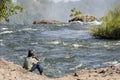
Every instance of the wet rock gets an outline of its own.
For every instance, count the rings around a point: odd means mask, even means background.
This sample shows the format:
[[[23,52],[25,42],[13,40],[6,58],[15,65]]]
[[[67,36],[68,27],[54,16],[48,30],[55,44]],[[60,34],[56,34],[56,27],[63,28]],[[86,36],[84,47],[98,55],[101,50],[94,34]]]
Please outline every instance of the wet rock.
[[[37,20],[32,23],[34,24],[64,24],[66,23],[54,20]]]
[[[78,74],[76,73],[75,72],[73,76],[78,77]]]
[[[76,21],[86,22],[99,21],[95,16],[89,15],[80,15],[78,16],[77,16],[73,18],[70,20],[69,21],[69,22]]]

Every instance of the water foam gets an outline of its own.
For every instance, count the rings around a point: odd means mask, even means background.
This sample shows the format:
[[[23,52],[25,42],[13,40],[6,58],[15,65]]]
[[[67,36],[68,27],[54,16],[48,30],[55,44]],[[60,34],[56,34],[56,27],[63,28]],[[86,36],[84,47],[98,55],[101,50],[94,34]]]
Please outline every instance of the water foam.
[[[19,32],[24,31],[37,31],[37,29],[27,28],[23,28],[25,29],[18,30]]]
[[[4,46],[3,41],[4,40],[0,39],[0,45],[3,46]]]
[[[103,23],[99,21],[86,22],[78,21],[73,21],[71,22],[70,23],[70,24],[74,24],[87,25],[101,25]]]
[[[1,34],[9,34],[14,32],[12,31],[4,31],[0,33]]]
[[[101,25],[103,23],[98,21],[97,21],[93,21],[91,22],[87,22],[88,24],[93,25]]]
[[[83,45],[77,44],[72,44],[74,48],[75,47],[76,48],[83,47]]]
[[[51,42],[47,42],[50,44],[55,44],[56,45],[62,43],[59,41],[53,41]]]
[[[82,67],[83,64],[81,63],[79,64],[74,67],[69,69],[70,70],[75,70],[81,67]]]
[[[8,28],[1,28],[1,30],[8,30]]]
[[[118,63],[118,61],[112,61],[103,63],[104,64],[113,65],[117,65]]]

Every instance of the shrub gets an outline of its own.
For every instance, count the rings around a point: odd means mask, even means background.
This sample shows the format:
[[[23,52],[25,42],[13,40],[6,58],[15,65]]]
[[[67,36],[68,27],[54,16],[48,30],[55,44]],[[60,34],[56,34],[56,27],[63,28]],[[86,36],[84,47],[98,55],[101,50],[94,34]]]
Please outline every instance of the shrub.
[[[92,35],[96,37],[106,38],[113,39],[120,39],[120,6],[115,7],[114,9],[110,10],[109,11],[103,18],[102,23],[100,27],[90,29],[92,30]]]

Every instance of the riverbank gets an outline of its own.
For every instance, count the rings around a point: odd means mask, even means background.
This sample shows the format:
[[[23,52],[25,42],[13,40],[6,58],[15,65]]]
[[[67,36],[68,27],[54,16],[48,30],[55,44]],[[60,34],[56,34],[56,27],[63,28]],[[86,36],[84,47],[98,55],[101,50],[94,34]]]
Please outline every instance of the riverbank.
[[[98,69],[85,70],[81,70],[77,72],[72,74],[66,75],[64,77],[58,78],[50,78],[44,75],[40,76],[42,75],[35,74],[27,71],[22,68],[22,66],[12,63],[14,62],[9,62],[3,59],[0,59],[0,80],[120,80],[120,65],[112,66],[104,68]]]

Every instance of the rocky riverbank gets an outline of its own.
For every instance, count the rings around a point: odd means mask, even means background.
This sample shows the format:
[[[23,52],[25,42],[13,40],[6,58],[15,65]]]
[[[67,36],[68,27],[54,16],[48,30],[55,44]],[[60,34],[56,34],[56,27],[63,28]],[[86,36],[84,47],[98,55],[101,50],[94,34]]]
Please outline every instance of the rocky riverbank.
[[[84,69],[72,74],[66,75],[64,77],[58,78],[50,78],[44,75],[41,75],[43,76],[33,73],[29,72],[25,70],[19,65],[15,64],[11,62],[9,62],[3,59],[0,59],[0,80],[120,80],[120,65],[106,67],[106,68],[95,69],[87,70]]]

